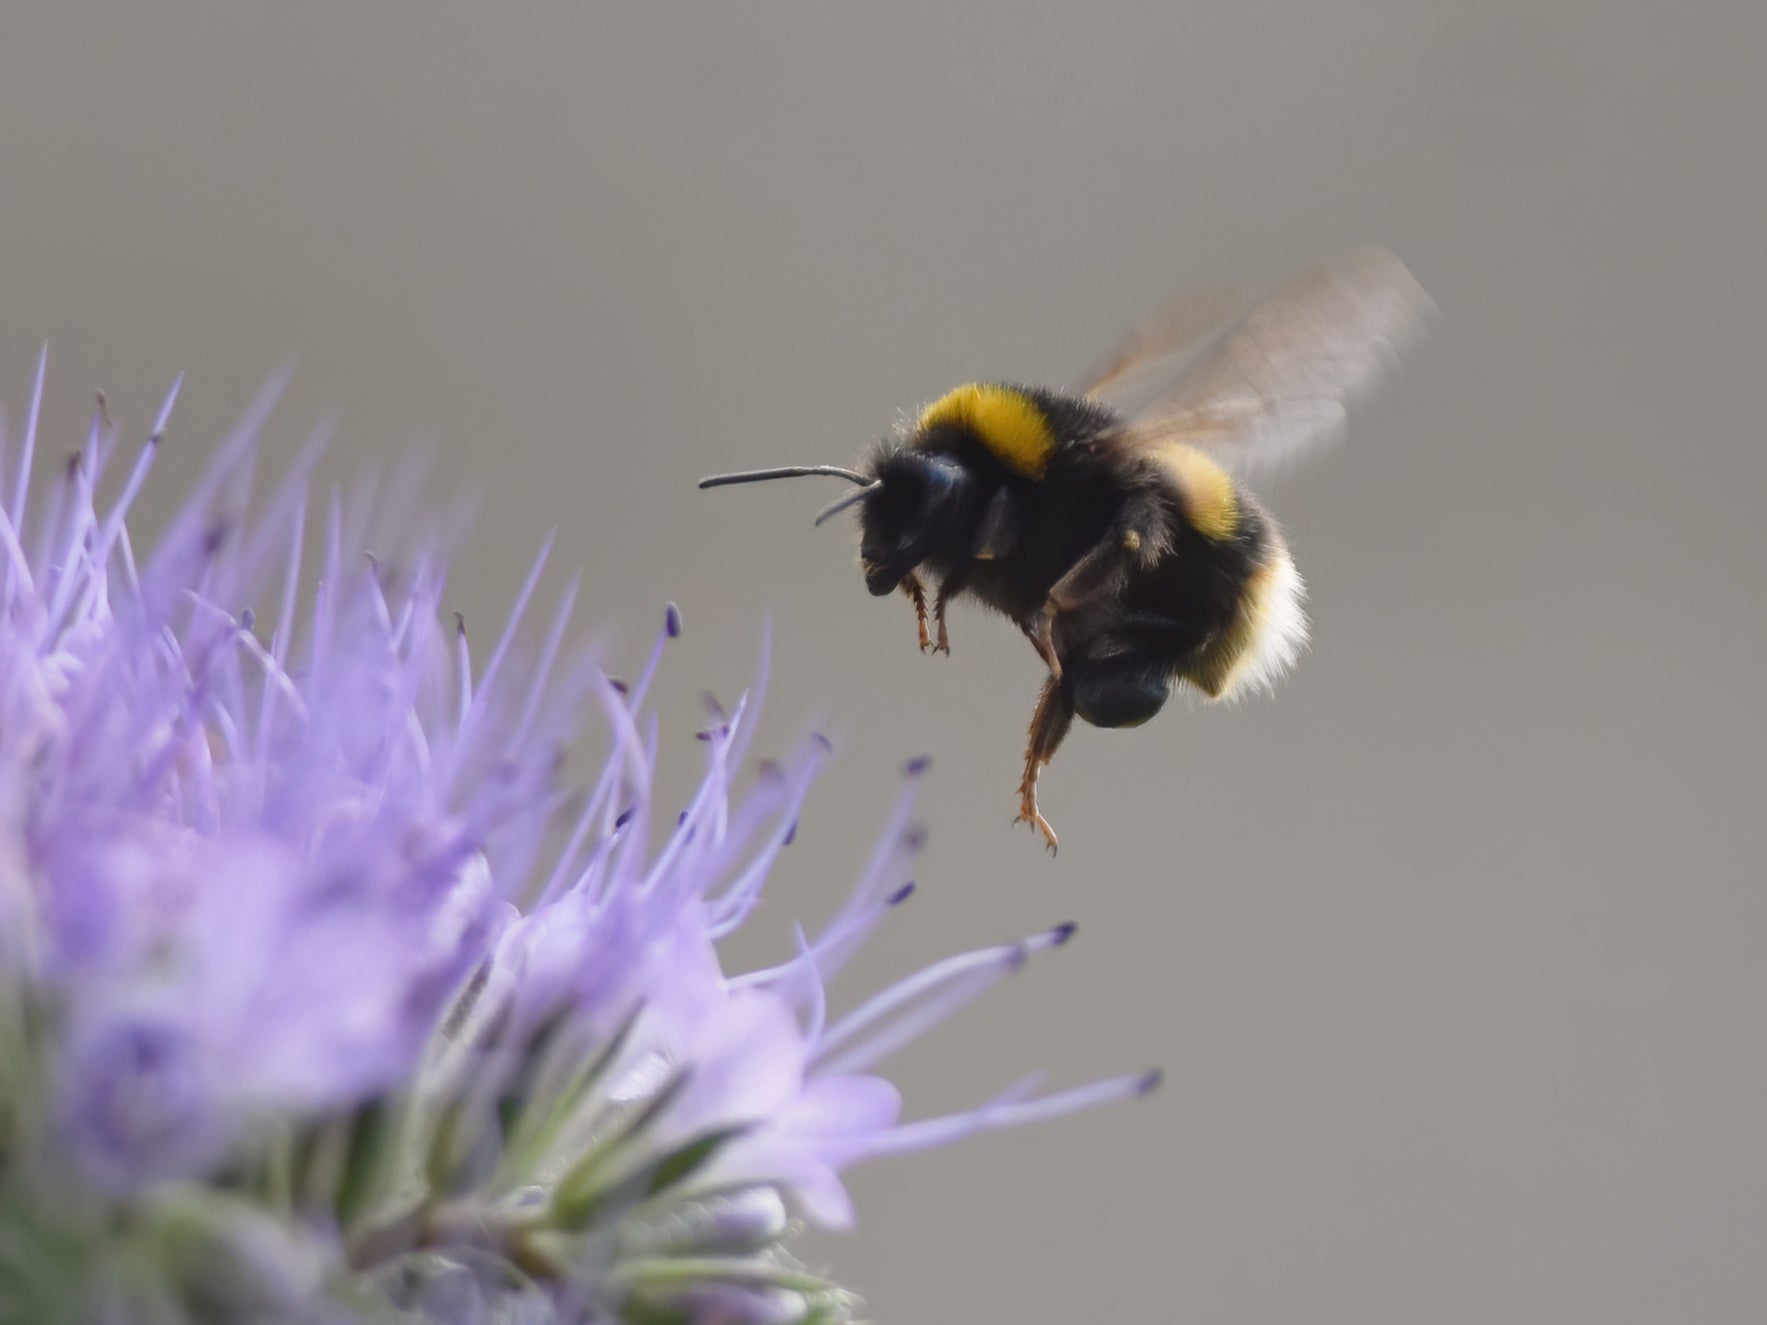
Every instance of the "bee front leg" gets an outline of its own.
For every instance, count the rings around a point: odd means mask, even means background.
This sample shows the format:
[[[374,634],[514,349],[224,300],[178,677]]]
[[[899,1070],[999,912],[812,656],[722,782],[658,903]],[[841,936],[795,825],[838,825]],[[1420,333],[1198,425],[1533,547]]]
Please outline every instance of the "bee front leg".
[[[1036,789],[1041,767],[1049,763],[1070,727],[1074,711],[1068,688],[1052,675],[1045,683],[1035,708],[1028,733],[1024,771],[1019,790],[1020,812],[1014,823],[1027,822],[1043,834],[1049,851],[1053,854],[1058,850],[1058,840],[1050,822],[1039,812]]]
[[[948,602],[964,590],[968,576],[960,569],[942,579],[936,598],[934,612],[936,631],[936,640],[932,652],[951,654],[946,625],[946,611]]]
[[[925,589],[918,577],[911,572],[901,582],[901,588],[912,600],[916,612],[919,648],[923,653],[927,652],[932,643],[928,628],[928,618]]]

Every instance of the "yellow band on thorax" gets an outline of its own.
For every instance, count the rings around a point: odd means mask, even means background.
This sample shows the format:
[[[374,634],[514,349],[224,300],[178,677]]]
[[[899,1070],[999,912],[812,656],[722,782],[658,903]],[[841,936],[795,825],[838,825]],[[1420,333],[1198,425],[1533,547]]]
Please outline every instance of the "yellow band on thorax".
[[[926,407],[917,423],[920,431],[940,425],[954,424],[966,427],[990,453],[1011,470],[1026,478],[1041,479],[1057,442],[1042,409],[1022,392],[999,385],[974,383],[960,386]]]

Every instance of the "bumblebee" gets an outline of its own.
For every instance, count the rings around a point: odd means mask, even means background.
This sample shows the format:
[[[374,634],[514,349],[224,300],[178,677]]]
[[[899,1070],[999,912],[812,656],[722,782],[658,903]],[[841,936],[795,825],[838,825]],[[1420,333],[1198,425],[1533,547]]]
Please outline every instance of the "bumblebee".
[[[1077,717],[1100,728],[1133,727],[1155,716],[1181,681],[1214,701],[1273,686],[1292,666],[1308,640],[1303,585],[1277,524],[1241,480],[1339,436],[1350,404],[1367,392],[1426,321],[1432,303],[1399,260],[1381,249],[1360,249],[1305,270],[1280,285],[1198,354],[1185,354],[1228,306],[1227,293],[1216,288],[1182,297],[1126,340],[1085,380],[1066,391],[990,382],[965,384],[934,401],[870,452],[859,470],[819,464],[715,475],[701,488],[809,475],[838,476],[857,486],[816,516],[818,525],[848,508],[859,508],[861,568],[873,596],[904,592],[914,605],[921,651],[948,654],[947,608],[965,595],[1006,616],[1026,635],[1048,670],[1030,722],[1016,818],[1040,831],[1052,853],[1058,838],[1038,806],[1038,780]],[[1145,398],[1134,406],[1106,403],[1139,382]]]

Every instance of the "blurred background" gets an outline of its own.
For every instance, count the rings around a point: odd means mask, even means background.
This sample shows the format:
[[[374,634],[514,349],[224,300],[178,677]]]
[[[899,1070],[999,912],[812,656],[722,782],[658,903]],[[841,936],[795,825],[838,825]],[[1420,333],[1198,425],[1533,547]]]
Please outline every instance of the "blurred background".
[[[329,410],[342,420],[331,473],[433,441],[439,495],[476,484],[483,511],[453,586],[469,621],[496,624],[547,526],[560,528],[548,588],[584,567],[588,618],[633,659],[676,599],[688,628],[667,669],[665,758],[678,787],[696,772],[699,693],[743,688],[769,615],[775,644],[766,740],[827,721],[842,751],[741,957],[785,951],[793,917],[825,914],[862,860],[906,756],[932,754],[922,891],[839,990],[849,999],[939,954],[1076,919],[1081,936],[904,1057],[898,1071],[915,1114],[960,1106],[1039,1066],[1055,1086],[1158,1062],[1168,1085],[1144,1103],[857,1172],[860,1232],[807,1244],[889,1322],[1156,1319],[1221,1322],[1756,1321],[1767,1315],[1767,1080],[1762,695],[1767,184],[1767,11],[1755,4],[1364,0],[1335,3],[508,6],[430,3],[8,5],[0,24],[0,398],[20,417],[39,341],[51,342],[46,420],[52,451],[78,443],[93,387],[140,433],[175,371],[191,373],[147,507],[154,520],[275,364],[300,364],[272,440],[288,449]],[[865,596],[848,530],[809,527],[822,485],[696,492],[713,469],[853,458],[905,410],[972,377],[1069,380],[1163,294],[1199,280],[1267,281],[1363,241],[1395,248],[1442,306],[1436,334],[1353,424],[1351,445],[1267,492],[1312,589],[1315,648],[1280,696],[1221,711],[1179,704],[1139,731],[1076,730],[1042,784],[1062,855],[1008,824],[1039,663],[1013,629],[974,610],[953,613],[951,659],[920,657],[907,603]]]

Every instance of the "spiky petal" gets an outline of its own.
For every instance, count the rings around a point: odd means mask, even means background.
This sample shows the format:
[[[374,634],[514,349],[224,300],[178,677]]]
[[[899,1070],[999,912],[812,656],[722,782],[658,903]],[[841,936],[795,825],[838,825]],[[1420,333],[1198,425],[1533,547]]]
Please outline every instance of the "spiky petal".
[[[917,760],[876,848],[834,916],[768,969],[727,973],[717,943],[748,921],[829,754],[817,737],[772,763],[746,759],[758,700],[746,697],[699,735],[706,769],[685,810],[660,821],[652,790],[665,731],[646,698],[667,641],[682,633],[674,607],[634,685],[615,683],[569,638],[574,585],[529,648],[544,549],[489,648],[444,610],[445,521],[392,519],[421,508],[421,468],[348,493],[311,488],[318,434],[255,511],[247,500],[260,430],[280,383],[254,401],[151,554],[138,561],[127,518],[163,442],[170,397],[141,445],[129,446],[101,408],[77,457],[49,484],[34,479],[41,373],[0,529],[0,1261],[25,1268],[18,1293],[43,1319],[196,1300],[238,1316],[334,1312],[378,1297],[424,1317],[441,1302],[480,1301],[486,1318],[779,1321],[840,1320],[852,1298],[794,1266],[784,1245],[797,1220],[844,1228],[855,1218],[841,1175],[854,1162],[1138,1093],[1148,1080],[1133,1076],[1038,1098],[1021,1089],[957,1117],[903,1122],[899,1092],[879,1071],[889,1055],[1073,931],[1071,926],[948,960],[831,1016],[826,983],[913,890],[906,871],[925,834],[911,821]],[[566,754],[591,716],[609,733],[605,765],[579,789],[560,780]]]

